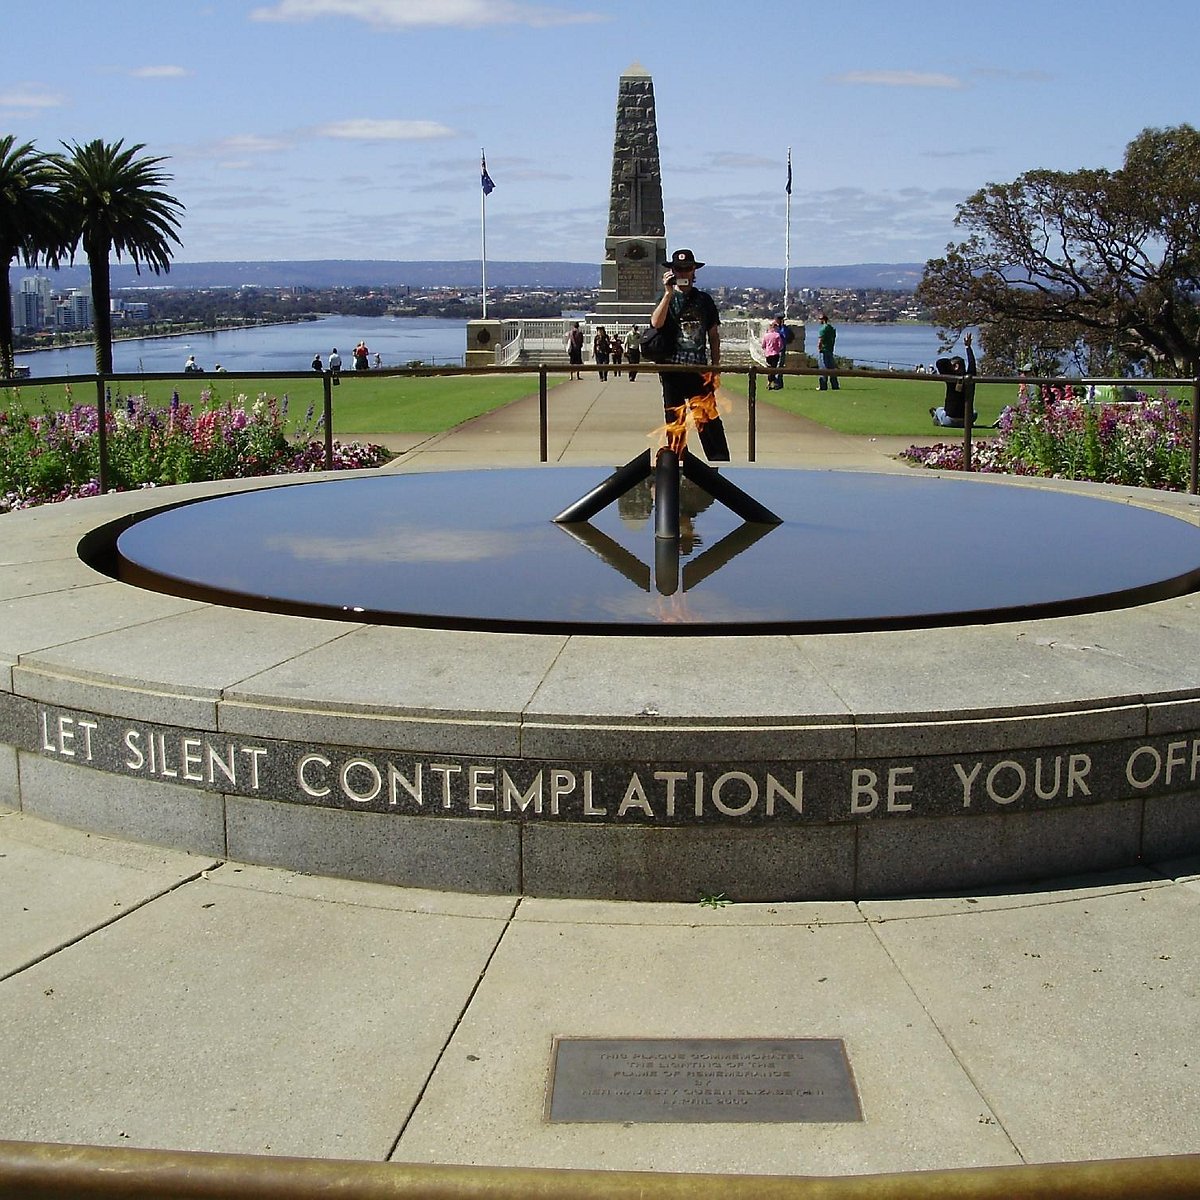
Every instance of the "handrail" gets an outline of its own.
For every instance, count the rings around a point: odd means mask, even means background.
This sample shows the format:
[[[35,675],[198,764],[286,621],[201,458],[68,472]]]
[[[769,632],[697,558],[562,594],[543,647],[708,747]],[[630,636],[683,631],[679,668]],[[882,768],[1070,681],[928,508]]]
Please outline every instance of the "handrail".
[[[0,1141],[0,1200],[272,1200],[385,1200],[677,1200],[1012,1200],[1179,1200],[1200,1198],[1200,1154],[829,1177],[616,1171],[371,1162],[9,1141]]]
[[[375,369],[367,377],[427,378],[500,373],[521,375],[540,374],[544,386],[545,373],[612,371],[611,364],[600,367],[586,363],[581,367],[565,363],[495,364],[480,366],[427,366]],[[99,412],[104,410],[107,383],[114,381],[143,380],[196,380],[197,375],[178,372],[117,372],[89,375],[39,377],[33,381],[0,377],[0,389],[53,384],[77,384],[95,382]],[[1119,377],[1106,378],[1090,377],[1086,385],[1127,386],[1134,383],[1158,387],[1186,387],[1192,389],[1191,463],[1189,494],[1200,494],[1200,377],[1135,380]],[[785,366],[773,370],[773,374],[802,377],[828,375],[842,378],[905,380],[926,383],[962,382],[962,375],[941,375],[910,371]],[[1062,376],[1005,376],[977,375],[970,377],[974,384],[1053,386],[1079,386],[1085,381]],[[220,380],[255,379],[312,379],[315,372],[309,371],[226,371],[213,376]],[[333,415],[329,372],[324,372],[326,468],[332,469]],[[964,465],[969,471],[975,434],[968,414],[963,427]],[[753,359],[750,366],[722,365],[720,374],[753,376],[762,373],[763,366]],[[692,367],[660,365],[643,361],[638,368],[639,374],[696,370]],[[748,456],[751,462],[756,460],[755,425],[750,423]],[[546,446],[545,409],[539,433],[542,446]],[[101,462],[101,492],[106,491],[106,462]],[[354,372],[341,374],[344,382],[354,378]]]

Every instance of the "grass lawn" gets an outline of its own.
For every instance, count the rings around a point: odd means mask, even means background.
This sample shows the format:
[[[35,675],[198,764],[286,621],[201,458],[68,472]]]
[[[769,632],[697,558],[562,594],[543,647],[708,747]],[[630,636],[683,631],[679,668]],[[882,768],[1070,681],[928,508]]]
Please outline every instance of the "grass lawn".
[[[927,437],[936,432],[929,415],[929,409],[942,403],[945,396],[945,383],[881,378],[841,378],[839,391],[818,391],[815,376],[786,376],[783,391],[767,391],[765,377],[759,376],[755,393],[760,403],[768,403],[805,417],[838,432],[862,436]],[[1015,386],[999,384],[977,384],[975,405],[980,424],[994,423],[1003,407],[1015,401]],[[748,381],[746,375],[722,375],[722,388],[743,397],[747,395]]]
[[[420,378],[348,372],[333,392],[333,428],[336,437],[342,432],[377,435],[439,432],[538,391],[537,374],[464,376]],[[145,392],[153,404],[167,405],[175,389],[184,403],[198,405],[201,391],[208,388],[219,403],[236,400],[242,393],[252,401],[259,393],[289,398],[289,427],[300,426],[310,403],[319,418],[323,403],[322,377],[240,379],[231,375],[213,373],[179,380],[142,380],[134,376],[112,383],[112,397]],[[70,407],[71,403],[95,403],[94,387],[89,384],[76,385],[70,398],[62,385],[37,386],[36,381],[19,389],[23,404],[29,412]],[[551,389],[566,381],[564,376],[549,375],[547,386]],[[5,406],[5,392],[0,392],[0,408]]]

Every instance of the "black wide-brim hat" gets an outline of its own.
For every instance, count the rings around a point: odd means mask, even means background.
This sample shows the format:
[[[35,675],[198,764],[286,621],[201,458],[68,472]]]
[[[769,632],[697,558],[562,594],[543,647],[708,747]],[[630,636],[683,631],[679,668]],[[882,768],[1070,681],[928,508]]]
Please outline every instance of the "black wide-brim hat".
[[[701,268],[706,264],[697,261],[691,249],[678,249],[670,257],[669,264],[674,267],[692,267],[697,269]]]

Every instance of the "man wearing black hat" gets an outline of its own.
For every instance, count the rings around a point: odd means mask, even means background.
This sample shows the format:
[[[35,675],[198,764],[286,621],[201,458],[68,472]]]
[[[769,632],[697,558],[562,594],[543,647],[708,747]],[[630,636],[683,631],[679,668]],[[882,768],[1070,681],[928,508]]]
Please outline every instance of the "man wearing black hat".
[[[679,249],[670,256],[668,272],[663,276],[664,292],[649,321],[654,328],[662,329],[670,322],[677,331],[676,349],[663,365],[675,363],[716,370],[720,364],[720,331],[718,310],[711,295],[695,287],[695,272],[705,264],[697,261],[691,249]],[[668,422],[674,421],[678,411],[692,398],[712,393],[712,385],[704,373],[698,372],[664,372],[660,374],[664,405]],[[717,417],[698,426],[701,445],[709,461],[730,461],[730,453],[722,421]]]

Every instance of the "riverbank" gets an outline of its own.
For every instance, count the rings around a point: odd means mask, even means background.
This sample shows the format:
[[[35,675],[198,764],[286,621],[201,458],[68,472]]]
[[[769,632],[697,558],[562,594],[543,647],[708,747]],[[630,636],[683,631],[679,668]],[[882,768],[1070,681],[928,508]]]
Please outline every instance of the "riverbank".
[[[268,320],[251,320],[235,325],[206,327],[157,333],[133,332],[113,335],[113,344],[135,341],[148,341],[165,340],[191,336],[203,336],[317,321],[321,319],[323,314],[313,314],[308,316]],[[33,354],[86,348],[95,349],[95,336],[86,340],[71,341],[50,346],[14,347],[14,354]]]

